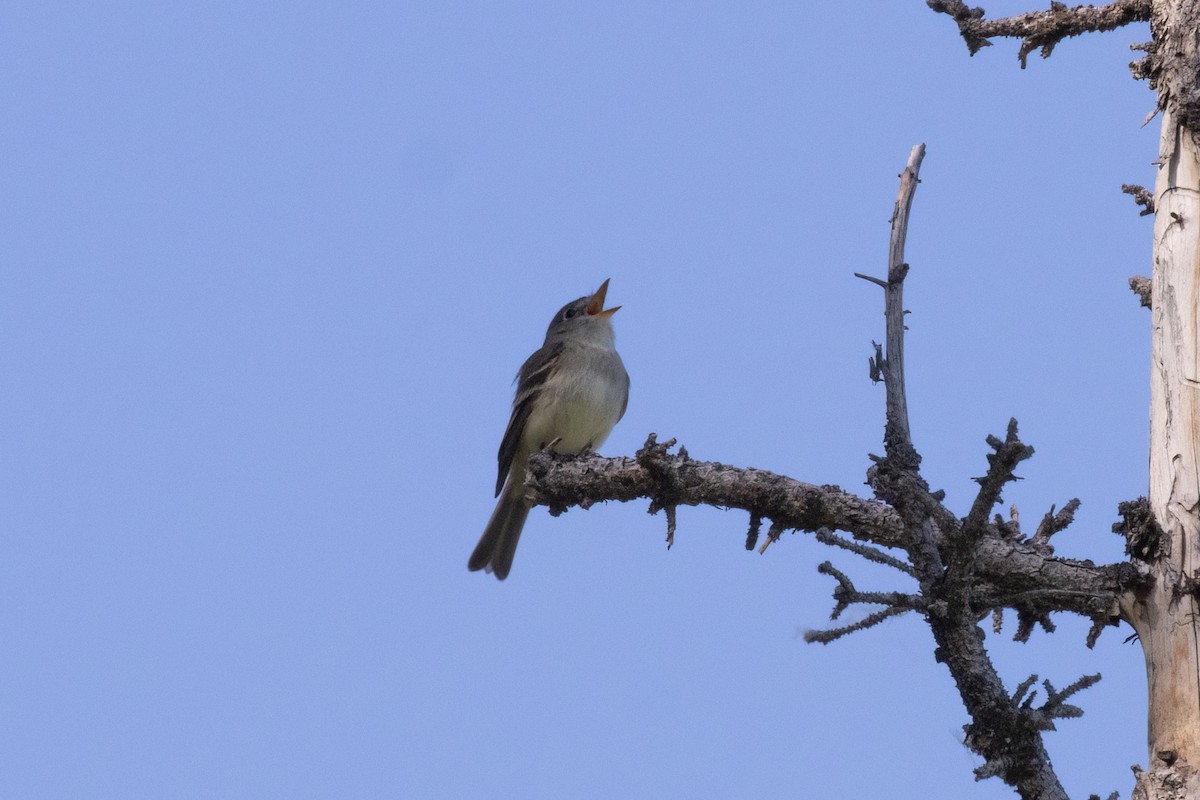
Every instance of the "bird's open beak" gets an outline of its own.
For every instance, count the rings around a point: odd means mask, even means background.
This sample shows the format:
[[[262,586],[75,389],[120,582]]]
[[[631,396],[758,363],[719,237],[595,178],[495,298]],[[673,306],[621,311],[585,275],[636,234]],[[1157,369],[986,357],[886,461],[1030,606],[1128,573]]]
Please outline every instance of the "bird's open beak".
[[[611,317],[621,306],[604,309],[604,304],[609,282],[607,278],[591,297],[586,307],[586,313],[591,316]]]

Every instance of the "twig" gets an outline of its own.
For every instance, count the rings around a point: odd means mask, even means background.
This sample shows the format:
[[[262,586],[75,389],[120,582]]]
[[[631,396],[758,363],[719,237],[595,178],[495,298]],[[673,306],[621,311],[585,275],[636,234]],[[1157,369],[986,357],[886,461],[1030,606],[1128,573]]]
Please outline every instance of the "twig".
[[[1078,498],[1072,498],[1057,514],[1053,505],[1041,521],[1034,535],[1030,538],[1029,542],[1032,546],[1044,549],[1049,554],[1053,554],[1053,548],[1050,542],[1051,537],[1065,529],[1074,521],[1074,515],[1082,503]]]
[[[833,577],[838,583],[833,592],[835,606],[830,619],[837,620],[846,608],[853,604],[875,604],[902,608],[906,610],[926,610],[928,605],[924,599],[917,595],[898,592],[865,592],[858,590],[845,574],[826,561],[818,566],[818,573]]]
[[[777,520],[773,520],[771,526],[769,527],[767,537],[757,552],[763,555],[770,544],[776,542],[780,537],[785,529],[784,525]]]
[[[1065,702],[1079,692],[1091,687],[1100,681],[1102,676],[1098,673],[1083,676],[1061,691],[1056,691],[1048,679],[1042,682],[1047,695],[1047,700],[1036,712],[1045,718],[1048,725],[1047,729],[1054,729],[1051,720],[1057,719],[1080,718],[1083,714],[1083,710]]]
[[[845,635],[874,626],[892,617],[908,612],[911,609],[896,607],[889,607],[869,615],[862,620],[847,626],[820,631],[810,630],[805,632],[804,638],[807,643],[817,643],[828,644]]]
[[[1155,203],[1152,194],[1144,186],[1131,184],[1123,184],[1121,187],[1122,192],[1132,196],[1136,204],[1143,207],[1138,216],[1145,216],[1155,214]]]
[[[751,551],[755,548],[760,532],[762,521],[762,516],[754,512],[751,512],[748,532],[745,547],[746,550]]]
[[[857,554],[870,561],[888,566],[915,577],[915,570],[910,564],[893,557],[875,547],[854,542],[839,536],[825,527],[814,532],[817,541],[827,545],[835,546]]]
[[[1000,500],[1002,489],[1008,483],[1017,479],[1014,472],[1019,463],[1033,456],[1034,450],[1020,441],[1017,434],[1017,420],[1010,419],[1004,441],[989,435],[986,441],[995,451],[988,455],[989,469],[984,477],[976,479],[980,485],[980,489],[962,526],[964,533],[977,539],[986,532],[986,523],[992,509]]]

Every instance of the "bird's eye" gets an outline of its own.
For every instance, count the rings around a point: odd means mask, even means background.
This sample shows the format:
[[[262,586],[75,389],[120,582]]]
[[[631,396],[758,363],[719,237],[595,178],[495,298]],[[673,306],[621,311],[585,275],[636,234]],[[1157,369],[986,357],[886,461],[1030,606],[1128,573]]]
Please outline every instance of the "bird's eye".
[[[564,311],[563,316],[564,319],[570,319],[576,316],[577,312],[576,308],[569,308]]]

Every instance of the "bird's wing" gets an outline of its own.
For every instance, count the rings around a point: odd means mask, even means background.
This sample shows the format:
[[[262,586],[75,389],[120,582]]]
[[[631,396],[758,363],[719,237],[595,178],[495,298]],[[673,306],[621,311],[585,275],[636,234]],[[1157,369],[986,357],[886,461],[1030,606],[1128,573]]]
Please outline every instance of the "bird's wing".
[[[624,415],[628,405],[630,382],[629,376],[623,365],[620,361],[618,355],[618,361],[624,381],[624,392],[621,409],[617,419],[619,421]]]
[[[513,403],[512,413],[498,452],[498,464],[499,468],[496,492],[498,496],[512,467],[526,424],[536,399],[556,366],[556,358],[564,347],[561,342],[541,348],[529,357],[522,366],[517,377],[517,388]]]

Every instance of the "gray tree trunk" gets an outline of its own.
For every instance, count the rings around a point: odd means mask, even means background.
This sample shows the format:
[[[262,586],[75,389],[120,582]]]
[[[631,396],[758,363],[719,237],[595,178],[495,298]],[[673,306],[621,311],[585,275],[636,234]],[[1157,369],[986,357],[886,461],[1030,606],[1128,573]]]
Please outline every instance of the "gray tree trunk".
[[[1138,775],[1135,799],[1200,798],[1200,604],[1197,599],[1200,573],[1200,149],[1195,101],[1197,53],[1200,36],[1200,4],[1194,0],[1160,0],[1153,5],[1152,27],[1155,37],[1156,85],[1160,92],[1162,131],[1155,191],[1156,215],[1153,246],[1151,406],[1150,417],[1149,500],[1163,534],[1162,549],[1150,566],[1154,581],[1150,588],[1122,604],[1123,615],[1137,631],[1144,650],[1148,683],[1148,732],[1150,769]]]

